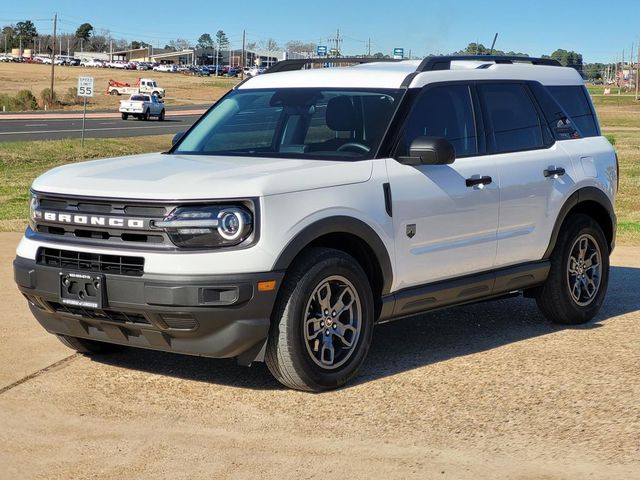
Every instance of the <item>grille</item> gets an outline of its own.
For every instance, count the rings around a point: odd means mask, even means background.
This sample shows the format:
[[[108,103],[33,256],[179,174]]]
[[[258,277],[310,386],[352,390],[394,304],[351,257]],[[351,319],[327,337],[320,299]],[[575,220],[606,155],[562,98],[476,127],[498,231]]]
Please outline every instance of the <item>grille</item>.
[[[191,330],[195,329],[198,325],[194,317],[190,314],[161,314],[162,319],[170,329]]]
[[[64,224],[50,221],[43,218],[37,220],[35,229],[39,234],[50,237],[64,237],[68,241],[75,241],[107,246],[117,244],[135,248],[174,248],[173,244],[163,230],[150,226],[155,221],[162,220],[174,209],[176,205],[160,205],[128,200],[112,201],[71,197],[67,198],[51,197],[46,194],[38,194],[39,206],[41,210],[71,215],[98,215],[111,216],[126,219],[138,219],[144,222],[144,228],[132,229],[93,225]]]
[[[90,310],[79,307],[65,305],[55,302],[48,302],[50,307],[58,313],[65,313],[95,320],[107,321],[124,324],[128,323],[133,324],[139,324],[152,325],[144,315],[135,313],[110,310]]]
[[[134,276],[142,276],[144,272],[144,257],[139,257],[101,254],[72,251],[44,247],[38,250],[37,259],[37,263],[42,265],[81,271],[88,271],[100,273]]]

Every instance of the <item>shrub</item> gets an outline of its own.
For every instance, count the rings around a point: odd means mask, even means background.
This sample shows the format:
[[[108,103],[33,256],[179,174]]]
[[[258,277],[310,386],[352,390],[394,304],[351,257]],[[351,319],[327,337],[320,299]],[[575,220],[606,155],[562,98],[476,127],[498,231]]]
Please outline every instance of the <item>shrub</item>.
[[[610,134],[605,134],[605,136],[609,142],[610,142],[612,146],[615,146],[616,142],[616,139],[614,135]]]
[[[70,87],[65,94],[63,100],[66,105],[79,105],[83,103],[83,101],[77,94],[77,87]]]
[[[50,107],[55,106],[58,102],[56,93],[49,88],[46,88],[41,91],[40,96],[41,104],[43,108],[45,104]]]
[[[35,110],[38,106],[36,98],[30,90],[20,90],[15,97],[15,103],[16,109],[21,110]]]

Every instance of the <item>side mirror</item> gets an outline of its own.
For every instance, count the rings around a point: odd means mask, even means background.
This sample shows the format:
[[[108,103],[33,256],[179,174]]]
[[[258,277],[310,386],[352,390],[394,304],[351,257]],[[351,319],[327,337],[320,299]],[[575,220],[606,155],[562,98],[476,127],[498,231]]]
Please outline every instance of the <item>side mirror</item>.
[[[455,150],[452,144],[444,138],[440,137],[419,136],[414,139],[410,146],[409,157],[399,157],[398,162],[408,165],[445,165],[452,164],[455,159]]]
[[[185,134],[187,132],[182,131],[175,134],[172,140],[172,146],[177,144],[182,138]]]

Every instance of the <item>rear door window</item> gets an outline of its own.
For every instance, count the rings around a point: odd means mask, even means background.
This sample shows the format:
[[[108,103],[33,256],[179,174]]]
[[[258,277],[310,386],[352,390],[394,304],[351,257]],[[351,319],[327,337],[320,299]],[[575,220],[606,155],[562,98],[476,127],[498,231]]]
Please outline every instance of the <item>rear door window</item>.
[[[594,115],[586,89],[582,86],[548,86],[547,88],[569,116],[575,125],[579,130],[583,137],[599,136],[599,131],[597,121]]]
[[[538,113],[525,86],[518,83],[492,83],[478,85],[478,91],[489,128],[487,130],[487,142],[495,153],[502,153],[538,149],[544,147],[543,131]]]

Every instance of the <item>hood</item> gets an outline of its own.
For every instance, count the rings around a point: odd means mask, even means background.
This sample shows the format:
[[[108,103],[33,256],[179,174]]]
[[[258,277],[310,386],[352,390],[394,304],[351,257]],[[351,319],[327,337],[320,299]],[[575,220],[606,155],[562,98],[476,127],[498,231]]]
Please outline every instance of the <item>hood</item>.
[[[250,197],[273,195],[292,192],[365,182],[371,177],[372,161],[351,162],[251,157],[231,157],[153,153],[68,164],[48,171],[35,180],[32,187],[35,191],[78,196],[115,197],[132,199],[181,200]]]

